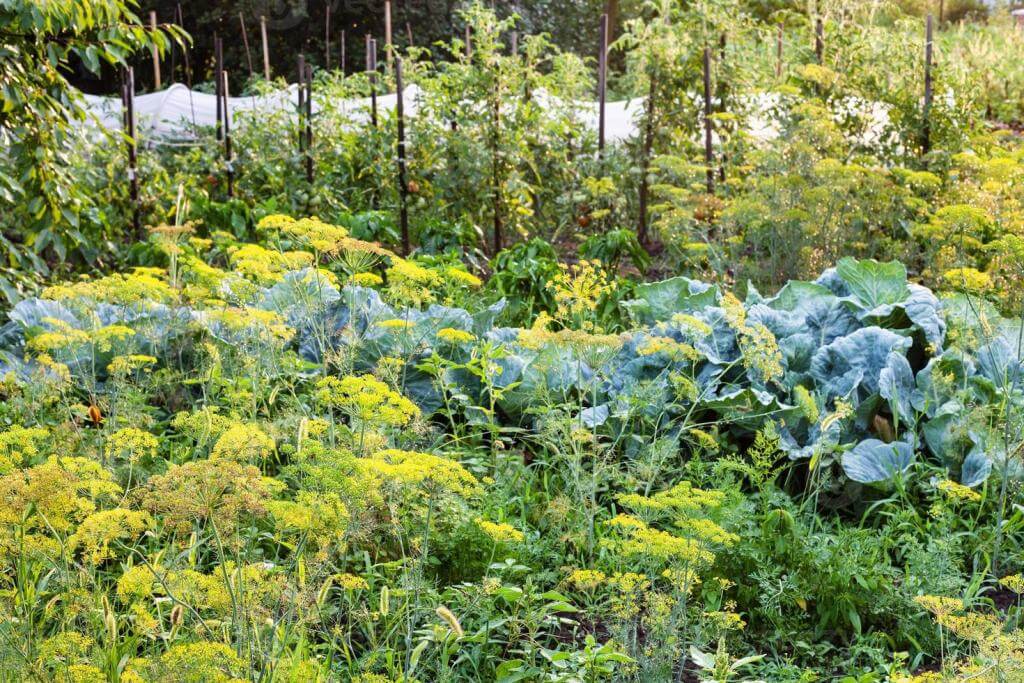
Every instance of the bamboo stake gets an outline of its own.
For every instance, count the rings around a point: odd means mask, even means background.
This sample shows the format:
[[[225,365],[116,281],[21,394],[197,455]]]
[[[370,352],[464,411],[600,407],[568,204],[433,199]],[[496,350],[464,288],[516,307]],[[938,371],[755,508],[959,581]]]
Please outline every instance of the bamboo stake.
[[[266,17],[261,15],[260,18],[260,24],[264,69],[264,77],[267,81],[271,80],[271,73],[269,51],[266,22]]]
[[[608,26],[608,13],[601,14],[599,37],[598,72],[598,97],[599,103],[598,120],[598,144],[599,158],[603,158],[605,146],[606,124],[606,99],[607,77],[607,48]]]
[[[402,61],[400,57],[395,58],[396,98],[397,136],[397,156],[400,205],[399,214],[403,256],[408,256],[411,250],[408,220],[407,200],[408,190],[406,175],[406,150],[404,104],[402,70]]]
[[[159,91],[161,88],[161,83],[160,62],[159,51],[155,43],[151,47],[153,65],[154,79],[154,90]],[[150,28],[152,32],[157,32],[157,15],[156,11],[150,11]]]
[[[704,153],[706,169],[706,188],[708,194],[714,194],[715,182],[713,166],[712,131],[712,121],[711,116],[712,112],[711,91],[711,49],[705,45],[703,56],[704,132]]]
[[[930,13],[926,19],[925,65],[924,80],[923,129],[922,151],[926,156],[930,151],[931,147],[930,132],[930,112],[932,105],[933,92],[932,71],[933,49],[933,18]]]
[[[252,58],[248,39],[246,26],[243,13],[239,11],[239,18],[245,53],[250,79],[254,76],[254,70]]]

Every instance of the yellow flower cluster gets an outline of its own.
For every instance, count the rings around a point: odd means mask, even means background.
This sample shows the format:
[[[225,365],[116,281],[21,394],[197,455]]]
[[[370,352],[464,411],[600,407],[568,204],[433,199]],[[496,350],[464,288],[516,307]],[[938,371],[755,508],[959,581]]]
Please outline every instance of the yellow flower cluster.
[[[244,463],[249,462],[262,462],[275,451],[275,442],[258,427],[254,425],[235,423],[226,429],[217,440],[211,452],[211,459],[229,459]]]
[[[663,353],[669,360],[676,362],[694,362],[701,359],[701,354],[691,345],[678,342],[668,337],[656,336],[651,336],[645,338],[637,348],[637,352],[642,356],[649,356]]]
[[[594,591],[607,581],[608,576],[600,570],[590,569],[573,569],[565,580],[565,583],[579,590],[589,592]]]
[[[40,454],[39,442],[49,435],[47,429],[40,427],[31,427],[27,428],[15,425],[0,433],[0,475],[6,474],[14,469],[21,467]]]
[[[560,264],[560,272],[554,276],[547,286],[552,292],[557,308],[555,317],[563,323],[574,323],[575,327],[585,330],[593,330],[594,324],[591,318],[599,303],[604,297],[615,291],[617,285],[598,260],[582,260],[575,265]]]
[[[127,462],[133,463],[142,458],[152,457],[156,455],[159,442],[156,436],[134,427],[127,427],[119,430],[111,435],[108,439],[104,449],[105,457],[111,460],[118,460],[122,459]]]
[[[278,529],[306,537],[311,544],[318,547],[341,541],[348,527],[350,516],[347,508],[336,493],[318,493],[310,491],[301,491],[297,493],[295,501],[271,501],[266,504],[267,509],[274,518]]]
[[[441,328],[436,335],[437,339],[442,342],[453,345],[468,344],[477,338],[471,333],[463,330],[452,328]]]
[[[991,290],[993,283],[989,274],[970,267],[948,269],[942,275],[942,282],[948,287],[952,289],[978,295],[984,294]]]
[[[947,496],[951,500],[959,502],[977,502],[981,500],[981,495],[973,489],[948,479],[937,483],[936,488]]]
[[[246,244],[230,250],[229,256],[230,262],[235,271],[249,278],[262,285],[271,285],[280,281],[282,276],[287,272],[312,266],[314,258],[312,254],[304,251],[295,251],[281,252],[268,249],[255,244]]]
[[[481,287],[483,283],[478,277],[461,268],[455,267],[449,267],[444,272],[445,279],[450,283],[460,286],[472,289],[477,289]]]
[[[496,523],[482,519],[477,519],[476,523],[479,528],[496,543],[503,544],[515,544],[522,543],[525,537],[524,534],[513,526],[505,523]]]
[[[94,280],[85,279],[79,282],[60,284],[44,289],[41,296],[46,299],[51,299],[73,303],[97,301],[128,306],[147,306],[158,303],[169,303],[175,298],[174,290],[166,280],[166,273],[162,269],[150,268],[136,268],[133,272],[125,274],[117,273]]]
[[[383,279],[375,273],[371,272],[360,272],[352,275],[349,280],[353,285],[371,288],[379,286],[383,283]]]
[[[441,280],[437,273],[406,259],[394,258],[391,265],[386,272],[389,296],[396,302],[416,306],[432,303],[435,299],[434,288],[441,284]]]
[[[364,473],[383,482],[403,487],[410,487],[431,493],[438,492],[446,492],[465,497],[476,496],[480,491],[480,483],[457,461],[445,457],[419,452],[389,449],[376,453],[371,457],[358,460],[358,465]]]
[[[132,373],[140,370],[147,371],[157,363],[157,359],[152,356],[139,354],[128,354],[115,356],[108,365],[107,370],[112,375],[122,377],[126,377]]]
[[[115,541],[123,541],[137,536],[153,526],[153,520],[147,512],[118,508],[113,508],[92,513],[83,520],[68,540],[68,549],[81,551],[84,560],[90,564],[96,565],[113,556],[109,545]]]
[[[730,292],[726,292],[722,297],[721,305],[724,310],[727,321],[736,334],[737,342],[742,356],[744,367],[757,372],[765,382],[778,381],[784,373],[782,354],[774,334],[762,323],[748,324],[746,320],[746,312],[741,302]]]
[[[338,410],[353,419],[368,423],[400,427],[419,415],[419,410],[416,405],[402,395],[371,375],[338,377],[332,376],[324,377],[316,383],[316,399],[321,405]]]

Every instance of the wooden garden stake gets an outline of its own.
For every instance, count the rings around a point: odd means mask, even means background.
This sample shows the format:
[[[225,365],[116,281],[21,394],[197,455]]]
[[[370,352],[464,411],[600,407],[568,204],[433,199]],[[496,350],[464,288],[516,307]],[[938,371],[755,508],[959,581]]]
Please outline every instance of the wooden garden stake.
[[[385,0],[384,9],[385,19],[384,23],[385,32],[386,66],[388,73],[391,71],[393,58],[392,49],[392,29],[391,6],[390,0]]]
[[[215,84],[216,114],[216,141],[219,142],[223,140],[223,113],[222,108],[223,92],[222,94],[223,80],[222,76],[223,68],[223,63],[222,42],[220,36],[214,36],[215,72],[214,76]]]
[[[472,55],[471,28],[467,25],[465,28],[465,56],[467,60],[471,59]]]
[[[247,35],[247,31],[243,13],[239,11],[239,17],[243,42],[250,79],[254,76],[254,70],[249,43]]]
[[[514,56],[518,54],[518,31],[512,31],[510,37],[510,55]]]
[[[161,90],[161,81],[160,64],[159,51],[155,43],[151,48],[153,65],[154,79],[154,90]],[[150,27],[152,32],[157,32],[157,15],[156,11],[150,11]]]
[[[726,105],[727,91],[726,80],[724,76],[724,71],[726,68],[726,55],[727,37],[725,33],[721,33],[719,41],[719,60],[716,71],[717,77],[718,112],[725,114],[727,110]],[[724,150],[719,159],[719,182],[724,183],[726,178],[725,167],[725,156]]]
[[[305,127],[304,120],[306,108],[305,105],[305,86],[306,66],[304,56],[300,54],[297,60],[298,64],[297,71],[297,124],[298,150],[300,155],[304,155],[305,151]]]
[[[325,69],[330,69],[331,55],[330,44],[330,40],[331,30],[330,32],[331,8],[330,3],[328,2],[325,9]]]
[[[405,24],[408,46],[413,46],[413,36],[411,24],[408,20]]]
[[[408,256],[411,250],[409,231],[407,202],[408,198],[408,187],[406,175],[406,154],[405,123],[402,66],[402,61],[400,57],[396,57],[394,65],[395,69],[396,89],[397,148],[398,179],[400,203],[399,211],[402,246],[402,256]]]
[[[932,105],[933,92],[932,71],[933,49],[933,19],[930,13],[926,19],[925,63],[924,84],[923,123],[922,151],[926,156],[930,151],[930,112]]]
[[[225,164],[227,179],[227,197],[231,199],[234,195],[234,177],[233,160],[232,141],[230,131],[230,112],[228,104],[229,98],[229,90],[228,75],[227,71],[222,69],[220,73],[222,81],[221,84],[221,97],[223,101],[224,123],[224,150]]]
[[[703,56],[703,84],[704,106],[704,153],[706,169],[706,188],[708,194],[714,194],[715,184],[713,165],[712,130],[711,71],[711,49],[705,45]]]
[[[305,161],[307,182],[312,184],[314,180],[314,170],[312,145],[313,137],[312,117],[313,113],[312,104],[312,65],[306,64],[305,83],[306,92],[305,99],[305,142],[304,144],[306,155]]]
[[[377,69],[376,52],[377,51],[376,40],[367,35],[366,68],[370,87],[371,107],[371,123],[373,128],[377,128],[378,123],[376,91],[376,73]]]
[[[340,63],[339,61],[342,76],[345,76],[346,72],[346,32],[343,28],[340,33]]]
[[[608,26],[608,15],[606,13],[601,15],[600,23],[598,65],[598,145],[599,157],[603,158],[605,145],[606,123],[606,98],[607,76],[607,48]]]
[[[264,78],[269,81],[271,77],[270,61],[266,22],[266,17],[261,15],[260,18],[260,24],[264,69]]]
[[[492,111],[492,129],[491,133],[493,212],[493,235],[494,247],[493,254],[497,255],[502,249],[503,235],[503,221],[499,138],[501,127],[501,92],[500,69],[495,71],[494,96]]]
[[[648,177],[651,153],[653,146],[656,82],[654,72],[650,76],[649,90],[646,104],[644,137],[641,156],[641,174],[638,201],[638,207],[639,215],[637,233],[638,242],[647,247],[649,243],[647,232]]]
[[[122,70],[122,86],[123,118],[126,141],[128,161],[128,173],[130,197],[132,208],[132,223],[134,232],[141,239],[141,224],[139,200],[139,182],[137,170],[137,155],[136,128],[134,106],[134,67],[128,67]]]
[[[816,19],[815,30],[815,53],[818,64],[823,64],[824,44],[824,34],[823,21],[820,17]]]

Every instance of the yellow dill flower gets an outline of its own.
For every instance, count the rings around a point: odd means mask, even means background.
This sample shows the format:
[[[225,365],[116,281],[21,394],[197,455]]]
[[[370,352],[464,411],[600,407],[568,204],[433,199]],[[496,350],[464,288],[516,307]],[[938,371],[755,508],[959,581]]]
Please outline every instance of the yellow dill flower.
[[[591,318],[601,299],[616,289],[615,282],[598,261],[581,260],[577,265],[560,264],[560,272],[554,276],[548,284],[548,289],[552,292],[557,308],[555,317],[564,322],[572,322],[585,329],[593,326]]]
[[[100,669],[92,664],[71,664],[66,668],[65,673],[67,680],[71,683],[105,683],[108,679],[106,674]]]
[[[663,354],[673,361],[680,362],[688,361],[692,362],[701,359],[701,354],[689,344],[677,342],[669,337],[651,336],[646,338],[637,348],[637,352],[642,356],[648,356],[658,354]]]
[[[948,287],[960,291],[977,294],[983,294],[989,291],[993,285],[992,280],[988,273],[982,272],[969,267],[950,269],[943,273],[942,280]]]
[[[23,526],[63,532],[72,532],[80,520],[95,511],[97,501],[110,498],[121,493],[121,488],[112,481],[112,475],[97,462],[88,458],[51,456],[43,463],[24,470],[15,470],[0,478],[0,530]]]
[[[590,569],[573,569],[565,581],[568,585],[572,586],[581,591],[594,591],[606,582],[607,578],[606,574],[600,570]]]
[[[153,356],[138,354],[129,354],[115,356],[108,365],[107,370],[112,375],[125,377],[131,373],[139,370],[148,371],[151,367],[157,363],[157,359]]]
[[[951,500],[962,502],[977,502],[981,500],[981,495],[972,489],[956,482],[947,479],[937,483],[936,488],[945,494]]]
[[[80,550],[85,561],[91,564],[97,565],[113,556],[109,545],[115,541],[124,541],[135,537],[153,526],[153,520],[146,512],[117,508],[92,513],[85,518],[68,540],[68,545],[71,550]]]
[[[460,463],[448,458],[425,453],[390,449],[375,453],[372,457],[356,460],[357,464],[366,474],[400,486],[410,486],[434,491],[439,490],[466,497],[477,495],[481,490],[478,482]]]
[[[338,251],[348,235],[348,231],[343,227],[327,224],[315,217],[311,217],[287,222],[280,222],[278,229],[282,233],[290,236],[306,243],[316,251],[322,253],[333,253]]]
[[[943,596],[924,595],[914,597],[914,602],[930,613],[937,617],[948,615],[963,610],[963,603],[959,600]]]
[[[415,326],[413,322],[409,320],[396,318],[387,319],[376,322],[376,325],[382,328],[396,330],[406,330],[411,329]]]
[[[211,459],[230,459],[240,462],[263,461],[275,451],[275,444],[273,440],[255,425],[236,423],[223,432],[216,442],[211,452]]]
[[[77,283],[54,285],[43,290],[41,298],[81,303],[87,303],[97,301],[121,305],[146,307],[154,304],[169,303],[175,298],[175,291],[165,279],[166,273],[161,269],[138,269],[130,273],[116,273],[94,280],[83,280]]]
[[[316,399],[321,405],[336,409],[354,419],[370,423],[401,427],[420,414],[418,407],[408,399],[371,375],[338,377],[331,376],[325,377],[316,383]]]
[[[463,330],[452,328],[442,328],[437,332],[436,336],[439,341],[454,345],[469,343],[477,338],[471,333]]]
[[[304,251],[295,251],[281,252],[270,250],[255,244],[246,244],[229,250],[229,260],[233,268],[242,275],[253,280],[262,285],[271,285],[280,281],[284,273],[312,266],[314,259],[313,255]]]
[[[247,308],[228,308],[220,310],[206,311],[206,317],[210,323],[223,325],[224,329],[235,335],[244,336],[253,335],[258,338],[269,337],[268,341],[275,342],[281,342],[289,340],[294,335],[294,330],[287,325],[281,315],[274,311],[245,307]]]
[[[348,280],[354,285],[371,288],[383,285],[383,278],[372,272],[360,272],[352,275]]]
[[[1024,594],[1024,577],[1020,574],[1015,574],[1013,575],[1007,576],[998,580],[1001,585],[1019,595]]]
[[[712,334],[712,329],[710,325],[692,315],[683,313],[676,313],[669,319],[672,323],[680,327],[684,333],[686,333],[695,338],[701,338],[706,337]]]
[[[266,504],[267,509],[274,518],[278,529],[306,536],[309,542],[316,546],[321,546],[341,541],[348,527],[350,516],[347,508],[336,493],[318,493],[310,491],[299,491],[295,501],[271,501]]]
[[[140,458],[151,457],[156,455],[159,442],[156,436],[142,430],[132,427],[128,427],[119,430],[109,437],[104,449],[105,458],[112,460],[122,459],[131,463],[137,462]]]
[[[452,266],[445,270],[445,278],[451,283],[474,289],[481,287],[483,283],[478,277],[461,268]]]
[[[436,273],[413,262],[395,257],[386,272],[388,284],[388,292],[392,299],[397,302],[417,306],[432,303],[436,298],[433,289],[441,284],[441,279]]]
[[[685,518],[676,521],[675,525],[686,533],[692,538],[702,543],[707,543],[725,546],[733,545],[739,541],[739,536],[724,529],[712,520],[705,518]]]
[[[333,584],[346,591],[369,590],[369,585],[367,581],[361,577],[348,573],[338,573],[331,576],[331,580]]]
[[[88,660],[89,651],[95,642],[92,637],[75,631],[65,631],[44,640],[39,647],[39,659],[49,666],[60,665],[69,665],[79,663]]]
[[[45,439],[49,434],[45,428],[39,427],[31,427],[27,428],[15,425],[0,433],[0,476],[22,466],[40,454],[39,441]]]
[[[690,428],[687,433],[694,438],[699,445],[706,450],[713,453],[718,451],[719,447],[718,442],[713,435],[703,430],[696,428]]]
[[[481,519],[477,519],[476,523],[478,527],[496,543],[516,544],[523,542],[525,535],[513,526],[505,523],[496,523]]]
[[[171,646],[150,668],[154,675],[144,677],[153,680],[166,680],[165,675],[157,672],[173,672],[174,680],[189,681],[203,681],[209,683],[232,683],[245,678],[246,666],[230,646],[218,642],[200,641],[192,643]]]
[[[152,596],[157,581],[157,577],[149,566],[143,565],[135,565],[123,572],[117,581],[116,592],[118,598],[125,603],[148,598]]]

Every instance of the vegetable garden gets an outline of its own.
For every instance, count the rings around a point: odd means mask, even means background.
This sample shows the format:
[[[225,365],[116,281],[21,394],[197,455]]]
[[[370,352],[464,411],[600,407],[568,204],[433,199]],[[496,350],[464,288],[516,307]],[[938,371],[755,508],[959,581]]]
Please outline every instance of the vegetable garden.
[[[304,51],[287,79],[225,67],[222,34],[210,59],[188,59],[192,27],[142,22],[126,0],[0,1],[0,248],[0,521],[0,680],[139,681],[838,681],[849,682],[1024,681],[1024,317],[1024,61],[1024,34],[1004,6],[964,17],[964,3],[621,2],[614,18],[594,12],[594,54],[581,54],[522,31],[515,14],[468,2],[456,14],[464,33],[431,46],[367,35],[365,71]],[[155,67],[217,104],[214,125],[140,117],[136,74]],[[104,120],[69,80],[82,68],[122,83]],[[630,120],[610,135],[609,110]]]

